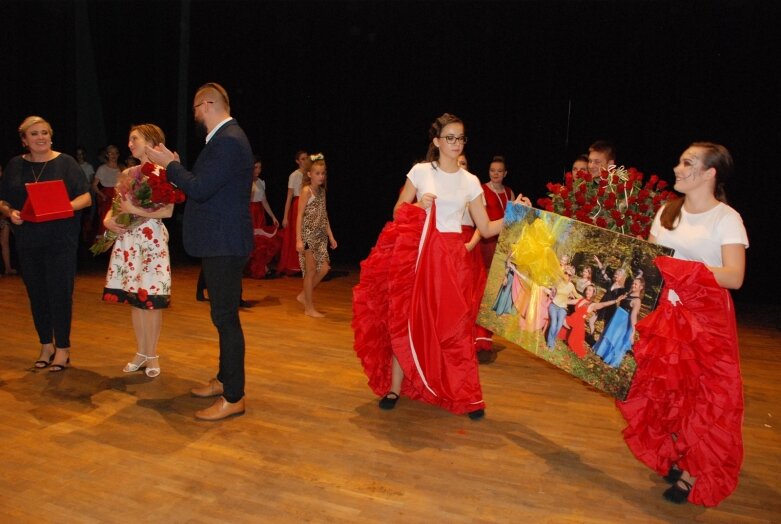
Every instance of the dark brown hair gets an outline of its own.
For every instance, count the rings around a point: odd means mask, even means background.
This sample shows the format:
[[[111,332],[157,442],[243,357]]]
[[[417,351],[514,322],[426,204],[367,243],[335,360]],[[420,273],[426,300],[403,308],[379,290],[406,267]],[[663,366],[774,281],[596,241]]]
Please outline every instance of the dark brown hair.
[[[704,150],[703,164],[706,169],[714,168],[716,171],[714,190],[714,196],[718,201],[726,203],[727,201],[724,185],[731,175],[734,169],[734,163],[731,155],[727,148],[719,144],[708,142],[694,142],[688,148],[696,147]],[[665,229],[672,230],[676,227],[680,216],[685,197],[681,197],[665,204],[664,208],[660,217],[661,224]]]
[[[615,162],[616,157],[615,150],[615,146],[611,143],[605,140],[597,140],[589,147],[588,152],[597,152],[605,154],[608,160],[614,160]],[[588,157],[585,158],[588,160]]]
[[[445,127],[450,124],[457,123],[464,125],[463,121],[455,115],[449,113],[445,113],[434,121],[429,129],[429,145],[426,160],[430,162],[438,161],[439,157],[439,149],[434,145],[433,140],[435,138],[440,137],[440,134]]]

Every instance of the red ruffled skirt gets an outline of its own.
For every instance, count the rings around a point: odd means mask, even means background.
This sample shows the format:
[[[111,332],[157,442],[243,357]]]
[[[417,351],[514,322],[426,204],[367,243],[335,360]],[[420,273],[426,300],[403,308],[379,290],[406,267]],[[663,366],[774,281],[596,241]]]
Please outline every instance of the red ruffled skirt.
[[[711,271],[701,263],[658,257],[655,261],[665,281],[658,308],[636,324],[640,337],[633,349],[638,368],[626,401],[616,404],[629,425],[623,432],[626,443],[637,458],[661,475],[666,475],[673,464],[697,478],[688,501],[706,506],[716,506],[736,488],[743,457],[742,435],[743,397],[734,306],[729,291],[718,285]]]
[[[301,272],[298,255],[296,248],[296,226],[298,214],[299,197],[293,197],[290,207],[288,217],[288,226],[282,230],[282,242],[279,261],[276,268],[278,273],[283,274],[296,274]]]
[[[395,355],[404,373],[401,395],[442,407],[456,414],[462,414],[484,408],[472,338],[476,315],[474,291],[475,279],[471,254],[465,250],[462,233],[439,233],[435,227],[435,211],[433,207],[424,236],[425,211],[413,205],[406,204],[397,209],[395,221],[385,226],[368,258],[361,263],[360,283],[353,289],[353,313],[354,347],[368,377],[370,388],[380,397],[390,391],[392,359]]]

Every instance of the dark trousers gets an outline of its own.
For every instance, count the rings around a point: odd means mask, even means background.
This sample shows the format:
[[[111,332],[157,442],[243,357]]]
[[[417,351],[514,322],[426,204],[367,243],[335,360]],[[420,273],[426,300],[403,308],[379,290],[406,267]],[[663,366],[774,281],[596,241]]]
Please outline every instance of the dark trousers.
[[[245,375],[244,368],[245,342],[239,316],[239,306],[241,295],[243,269],[249,257],[223,256],[221,257],[206,257],[202,259],[202,268],[209,295],[212,321],[218,331],[220,348],[219,371],[217,377],[224,387],[224,397],[229,402],[236,402],[244,396]]]
[[[78,232],[72,235],[64,235],[50,238],[46,244],[39,242],[29,246],[27,242],[17,242],[17,249],[20,268],[29,298],[34,324],[41,344],[48,344],[54,342],[56,348],[70,349],[70,336],[72,313],[72,298],[77,264]]]

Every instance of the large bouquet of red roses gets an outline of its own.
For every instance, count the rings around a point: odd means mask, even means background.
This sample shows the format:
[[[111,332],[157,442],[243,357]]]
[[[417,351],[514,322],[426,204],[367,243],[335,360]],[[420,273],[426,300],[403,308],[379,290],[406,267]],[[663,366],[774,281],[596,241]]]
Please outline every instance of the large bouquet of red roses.
[[[647,238],[655,214],[662,204],[675,197],[675,193],[666,190],[667,183],[654,174],[644,181],[644,174],[636,169],[610,166],[610,171],[602,170],[599,176],[594,176],[587,171],[569,172],[565,174],[564,184],[554,183],[547,183],[548,197],[538,199],[538,204],[544,209],[613,231]]]
[[[112,213],[116,222],[131,229],[146,221],[146,218],[127,213],[121,212],[120,200],[124,198],[129,200],[134,206],[151,211],[155,211],[171,203],[182,203],[185,199],[184,193],[167,180],[166,170],[147,161],[141,166],[137,166],[124,171],[119,177],[115,188],[116,192],[112,205]],[[103,236],[91,246],[90,251],[95,255],[105,252],[113,245],[117,237],[116,233],[106,230]]]

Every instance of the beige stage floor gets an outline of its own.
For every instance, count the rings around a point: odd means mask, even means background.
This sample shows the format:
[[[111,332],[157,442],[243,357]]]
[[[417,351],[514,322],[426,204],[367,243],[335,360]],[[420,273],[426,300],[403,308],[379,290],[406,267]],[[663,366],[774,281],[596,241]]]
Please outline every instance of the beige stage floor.
[[[162,375],[155,379],[120,371],[135,351],[128,307],[101,303],[102,272],[84,272],[77,278],[72,340],[73,367],[59,374],[30,370],[39,350],[20,278],[0,278],[0,450],[0,522],[157,522],[220,523],[249,522],[418,523],[563,522],[568,523],[781,522],[781,357],[777,310],[768,308],[739,309],[746,410],[744,426],[745,462],[737,491],[716,509],[671,505],[660,497],[666,485],[632,456],[621,439],[622,419],[610,398],[507,342],[496,363],[480,367],[488,415],[478,423],[426,405],[402,399],[394,411],[380,412],[352,349],[351,288],[357,281],[357,272],[324,283],[315,296],[326,319],[305,318],[295,298],[301,279],[245,280],[244,296],[257,304],[241,313],[247,342],[247,415],[216,423],[197,422],[191,415],[211,401],[190,397],[188,390],[216,374],[217,341],[207,304],[193,300],[197,267],[174,268],[174,306],[166,312],[160,346]]]

